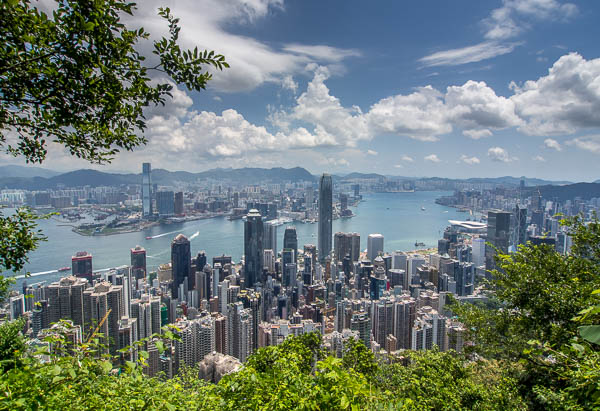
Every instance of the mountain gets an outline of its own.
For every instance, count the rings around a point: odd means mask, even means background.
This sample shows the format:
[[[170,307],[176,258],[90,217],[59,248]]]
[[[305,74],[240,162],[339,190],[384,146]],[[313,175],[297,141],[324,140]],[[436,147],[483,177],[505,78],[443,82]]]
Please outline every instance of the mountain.
[[[544,185],[534,188],[529,188],[529,191],[533,191],[538,188],[542,197],[549,200],[556,200],[560,201],[573,200],[576,196],[586,200],[593,198],[600,198],[600,183],[576,183],[572,184],[558,186],[554,185]]]
[[[61,174],[60,172],[38,167],[32,167],[16,165],[7,165],[3,166],[0,166],[0,178],[7,177],[27,178],[40,177],[52,177]]]
[[[161,185],[172,185],[177,182],[192,183],[201,180],[222,180],[245,184],[264,182],[281,183],[286,182],[315,181],[316,177],[303,168],[298,167],[290,169],[276,168],[269,169],[255,168],[227,169],[215,169],[197,173],[193,173],[182,171],[170,171],[162,169],[152,170],[152,182]],[[80,187],[88,185],[93,187],[102,186],[113,186],[137,184],[141,184],[141,174],[123,174],[109,173],[88,169],[82,169],[46,178],[37,176],[28,177],[8,176],[0,174],[0,188],[35,190],[53,189],[59,186],[72,187]]]

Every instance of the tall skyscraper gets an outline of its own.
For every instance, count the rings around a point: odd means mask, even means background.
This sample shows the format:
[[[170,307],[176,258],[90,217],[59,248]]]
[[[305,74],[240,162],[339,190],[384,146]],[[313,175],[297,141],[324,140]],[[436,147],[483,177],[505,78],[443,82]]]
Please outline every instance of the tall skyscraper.
[[[175,211],[174,207],[175,203],[174,194],[172,191],[158,191],[156,194],[156,200],[159,216],[170,216],[174,215]]]
[[[496,248],[500,250],[500,252],[507,253],[508,251],[510,232],[510,219],[511,215],[509,212],[501,211],[488,211],[487,241],[490,243]],[[495,265],[494,256],[496,252],[494,248],[486,246],[486,270],[492,270],[497,266]]]
[[[252,288],[256,282],[259,282],[262,274],[263,250],[263,238],[264,234],[263,229],[263,223],[261,215],[256,209],[251,209],[246,217],[244,237],[244,249],[245,263],[244,267],[245,283],[245,288]]]
[[[142,279],[146,277],[146,251],[142,246],[137,245],[136,247],[131,249],[131,273],[135,280]]]
[[[381,253],[383,253],[384,245],[384,236],[381,234],[375,233],[377,234],[371,234],[368,236],[367,253],[367,258],[372,261]]]
[[[93,276],[92,261],[92,255],[85,251],[80,251],[75,254],[75,256],[72,256],[72,274],[77,277],[86,279],[91,285]]]
[[[190,282],[189,278],[191,277],[191,256],[190,243],[186,236],[179,234],[175,238],[172,242],[171,247],[172,278],[171,291],[172,298],[177,298],[181,299],[186,296],[179,295],[179,286],[184,283],[185,278],[188,278],[188,282]],[[188,288],[192,289],[193,287]]]
[[[292,249],[294,252],[294,262],[297,263],[298,247],[298,243],[296,229],[294,226],[287,226],[284,233],[283,245],[283,249]]]
[[[525,244],[527,240],[527,222],[526,224],[527,216],[527,208],[517,204],[515,210],[515,225],[513,237],[513,242],[516,248],[520,244]]]
[[[152,192],[151,169],[151,163],[143,163],[142,176],[142,202],[143,216],[146,217],[152,216],[153,212],[152,203]]]
[[[175,215],[182,215],[184,212],[184,203],[183,192],[177,192],[175,193],[174,202],[174,211]]]
[[[273,250],[273,254],[276,259],[277,255],[277,226],[275,222],[269,221],[270,222],[265,222],[263,226],[264,228],[263,245],[264,249],[269,249]]]
[[[333,217],[332,212],[332,195],[333,187],[331,174],[323,174],[320,179],[319,188],[319,202],[318,243],[318,250],[319,261],[324,262],[331,252],[332,248],[332,221]]]

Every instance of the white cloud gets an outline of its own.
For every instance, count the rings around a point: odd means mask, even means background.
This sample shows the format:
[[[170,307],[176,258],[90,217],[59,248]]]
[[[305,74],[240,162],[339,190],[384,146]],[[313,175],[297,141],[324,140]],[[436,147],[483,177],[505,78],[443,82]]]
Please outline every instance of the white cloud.
[[[283,50],[290,53],[308,56],[318,61],[338,63],[348,57],[356,57],[361,56],[360,51],[351,49],[341,49],[324,45],[313,45],[291,44],[283,46]]]
[[[214,95],[213,100],[220,102],[222,102],[222,98],[219,96],[215,96]]]
[[[401,164],[395,164],[394,167],[397,168],[403,168],[405,167]]]
[[[600,154],[600,135],[589,135],[587,136],[578,137],[568,141],[567,144],[571,145],[575,145],[577,148],[591,152],[596,154]]]
[[[488,18],[484,19],[482,23],[485,29],[485,38],[491,40],[502,40],[515,37],[531,27],[530,20],[566,20],[576,15],[578,12],[577,6],[571,3],[562,3],[556,0],[504,0],[502,7],[493,10]]]
[[[511,98],[515,105],[515,112],[524,120],[524,124],[519,128],[523,133],[531,135],[570,134],[580,129],[600,127],[600,59],[586,60],[580,55],[576,53],[571,53],[560,58],[549,70],[548,75],[535,80],[526,81],[521,87],[511,82],[511,87],[515,93]]]
[[[284,89],[292,91],[293,94],[296,94],[298,88],[298,84],[293,78],[291,75],[285,75],[281,82],[281,87]]]
[[[436,135],[449,133],[453,128],[446,120],[444,104],[441,93],[430,86],[420,88],[410,95],[398,95],[382,99],[371,107],[368,114],[370,127],[378,133],[388,133],[400,135],[423,141],[437,141]]]
[[[490,158],[492,161],[509,163],[510,162],[517,160],[517,158],[515,157],[511,157],[506,150],[500,147],[493,147],[488,150],[487,154]]]
[[[509,53],[511,53],[518,44],[503,44],[488,41],[470,46],[460,48],[441,51],[422,57],[419,61],[425,65],[430,67],[437,66],[451,66],[477,62]]]
[[[370,149],[368,151],[367,149],[367,153],[368,155],[377,156],[378,154],[378,152]]]
[[[532,157],[532,160],[540,162],[546,162],[546,160],[543,156],[539,155],[535,155],[537,156]]]
[[[459,161],[469,165],[473,165],[481,163],[480,162],[479,158],[475,157],[476,156],[470,157],[469,157],[463,154],[461,156]]]
[[[405,155],[401,157],[401,160],[405,162],[410,162],[410,163],[414,162],[414,159],[409,156]]]
[[[437,163],[441,162],[441,161],[436,154],[431,154],[429,155],[424,157],[424,160],[435,163]]]
[[[472,139],[476,140],[487,137],[491,137],[493,134],[490,130],[486,129],[482,129],[478,130],[464,130],[462,134]]]
[[[562,148],[559,142],[553,139],[549,138],[548,138],[544,140],[544,144],[546,148],[557,150],[557,151],[561,151],[563,149]]]

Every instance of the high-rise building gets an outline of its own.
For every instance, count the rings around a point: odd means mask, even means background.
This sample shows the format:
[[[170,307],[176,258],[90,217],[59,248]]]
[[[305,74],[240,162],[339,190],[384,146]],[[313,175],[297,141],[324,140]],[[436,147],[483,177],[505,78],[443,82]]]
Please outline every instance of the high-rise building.
[[[332,251],[332,223],[333,217],[332,204],[333,186],[331,174],[323,174],[320,179],[319,188],[319,203],[318,240],[318,251],[319,261],[323,263]]]
[[[156,194],[156,200],[158,212],[159,216],[164,217],[173,216],[175,213],[174,206],[175,202],[174,195],[173,191],[158,191]]]
[[[515,225],[513,237],[513,241],[515,248],[519,245],[525,244],[527,240],[527,208],[521,206],[517,204],[515,208]]]
[[[287,226],[284,233],[283,246],[284,249],[290,249],[294,250],[294,262],[297,263],[298,243],[296,229],[294,226]]]
[[[264,249],[269,249],[273,250],[273,255],[277,258],[277,223],[272,221],[263,223],[264,228],[263,245]]]
[[[508,252],[510,233],[510,223],[511,213],[503,211],[488,211],[487,240],[493,247],[486,246],[486,270],[494,270],[496,266],[494,258],[496,252],[494,247],[498,249],[501,252],[506,253]]]
[[[147,217],[152,216],[153,212],[152,201],[152,191],[151,168],[151,163],[143,163],[142,176],[142,207],[143,217]]]
[[[78,251],[72,258],[72,273],[75,277],[86,279],[91,285],[93,277],[92,260],[92,255],[85,251]]]
[[[109,348],[111,354],[114,354],[118,348],[119,336],[119,322],[124,314],[123,293],[123,286],[113,284],[106,282],[100,282],[91,287],[83,291],[83,301],[84,329],[91,329],[101,323],[102,319],[107,316],[99,331],[102,335],[101,341]]]
[[[83,299],[83,292],[89,285],[88,281],[83,278],[78,278],[74,276],[68,276],[45,287],[45,292],[48,303],[47,302],[48,319],[49,323],[55,323],[62,319],[71,319],[75,325],[84,326]],[[83,331],[87,331],[84,327]]]
[[[350,261],[355,262],[359,260],[360,256],[360,233],[349,233],[337,232],[334,236],[334,252],[335,258],[337,262],[342,261],[346,256],[346,255],[350,256]]]
[[[244,362],[252,352],[252,317],[250,309],[244,309],[242,301],[231,304],[228,314],[228,332],[229,354],[243,362]]]
[[[177,192],[175,193],[174,202],[174,214],[177,215],[183,215],[184,211],[184,201],[183,192]]]
[[[479,237],[473,239],[472,244],[472,261],[475,267],[485,266],[485,239]]]
[[[245,288],[252,288],[256,283],[260,281],[262,273],[263,251],[263,238],[264,234],[263,229],[263,223],[261,215],[256,209],[251,209],[246,218],[244,236],[244,250],[245,262],[244,266],[245,284]]]
[[[142,279],[146,277],[146,251],[142,246],[137,245],[136,247],[131,249],[131,273],[135,280]]]
[[[179,286],[184,283],[187,277],[189,290],[194,288],[189,286],[191,274],[191,257],[190,242],[187,237],[182,234],[178,234],[173,240],[171,246],[172,281],[171,288],[171,294],[172,298],[177,298],[181,299],[185,298],[185,295],[179,295]]]
[[[383,253],[384,245],[384,235],[377,233],[375,234],[369,234],[368,238],[367,251],[367,258],[372,261],[381,253]]]

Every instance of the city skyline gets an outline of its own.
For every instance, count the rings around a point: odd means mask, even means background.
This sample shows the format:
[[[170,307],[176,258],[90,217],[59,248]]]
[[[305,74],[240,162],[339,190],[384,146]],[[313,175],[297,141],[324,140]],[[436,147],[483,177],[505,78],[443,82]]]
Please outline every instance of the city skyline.
[[[435,8],[414,4],[382,5],[334,2],[324,5],[309,1],[295,4],[279,0],[252,4],[173,1],[170,10],[181,19],[183,45],[205,47],[224,53],[232,68],[216,74],[206,93],[188,93],[176,87],[172,103],[147,111],[149,144],[131,153],[121,153],[106,170],[134,171],[137,162],[150,161],[157,167],[198,171],[216,167],[285,166],[291,158],[303,158],[302,165],[314,173],[376,172],[389,175],[458,177],[516,175],[583,181],[596,180],[593,166],[600,151],[598,108],[600,95],[596,85],[600,74],[600,61],[595,42],[599,7],[596,3],[556,1],[486,2],[477,5],[437,4]],[[46,166],[63,170],[90,166],[51,146]],[[136,16],[151,32],[158,18],[155,14],[159,1],[140,4]],[[0,165],[15,161],[3,154]]]

